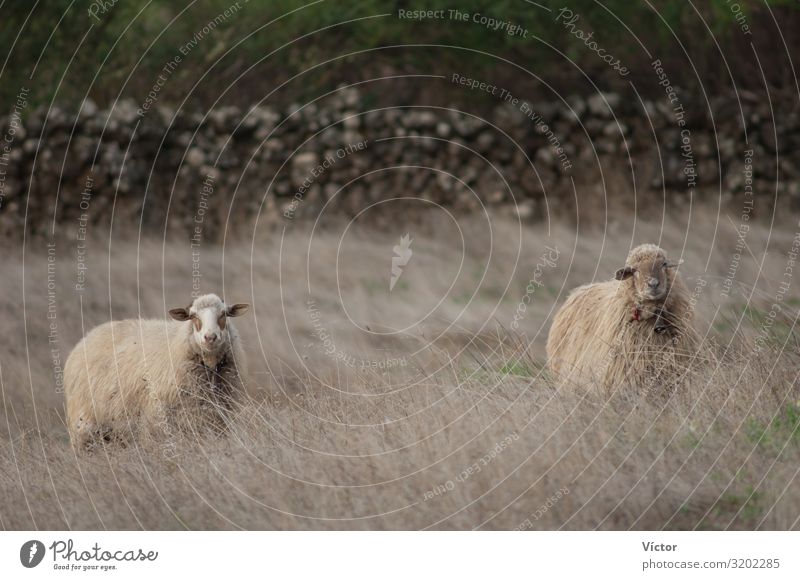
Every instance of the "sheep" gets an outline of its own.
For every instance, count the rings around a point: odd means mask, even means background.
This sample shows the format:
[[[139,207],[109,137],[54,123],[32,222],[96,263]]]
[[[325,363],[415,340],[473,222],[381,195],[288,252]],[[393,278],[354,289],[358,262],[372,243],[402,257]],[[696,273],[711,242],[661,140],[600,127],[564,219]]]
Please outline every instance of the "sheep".
[[[77,447],[90,448],[99,443],[111,441],[125,442],[138,433],[170,432],[173,427],[194,429],[208,426],[221,429],[225,418],[244,393],[242,376],[245,372],[245,357],[237,331],[229,318],[240,316],[248,310],[248,304],[226,305],[215,293],[197,297],[189,307],[169,310],[169,316],[176,321],[132,319],[108,322],[93,329],[78,343],[67,359],[64,372],[67,424],[71,440]]]
[[[607,390],[625,383],[650,388],[659,383],[664,384],[680,377],[685,370],[689,358],[696,354],[698,339],[692,323],[693,313],[688,290],[677,271],[678,262],[670,261],[663,249],[653,244],[643,244],[631,250],[623,268],[617,270],[613,280],[581,286],[574,290],[556,314],[548,338],[546,347],[549,369],[559,377],[589,383],[600,389]]]
[[[625,287],[633,297],[634,303],[631,315],[632,319],[637,321],[646,320],[655,317],[654,331],[659,334],[668,332],[671,338],[678,339],[679,328],[674,319],[676,313],[686,312],[688,308],[688,291],[680,278],[675,276],[675,269],[683,261],[673,262],[668,260],[664,251],[654,244],[642,244],[631,251],[626,261],[626,265],[615,273],[615,280],[623,280],[633,277],[634,283]]]

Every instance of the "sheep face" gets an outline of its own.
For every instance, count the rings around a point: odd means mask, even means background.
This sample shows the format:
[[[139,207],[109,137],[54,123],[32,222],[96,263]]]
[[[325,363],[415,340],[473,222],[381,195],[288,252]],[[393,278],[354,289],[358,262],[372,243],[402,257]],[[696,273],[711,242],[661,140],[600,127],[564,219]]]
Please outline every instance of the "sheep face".
[[[675,269],[680,263],[668,259],[665,252],[660,248],[651,244],[645,244],[633,249],[626,260],[626,265],[617,271],[615,277],[618,280],[632,279],[634,294],[639,301],[658,301],[664,299],[670,290],[675,276]]]
[[[245,313],[249,308],[249,304],[235,304],[228,307],[216,294],[209,294],[198,297],[189,308],[177,308],[169,311],[171,318],[180,321],[192,321],[192,338],[196,346],[201,352],[210,354],[222,352],[226,349],[230,342],[230,333],[227,327],[227,318],[239,316]]]

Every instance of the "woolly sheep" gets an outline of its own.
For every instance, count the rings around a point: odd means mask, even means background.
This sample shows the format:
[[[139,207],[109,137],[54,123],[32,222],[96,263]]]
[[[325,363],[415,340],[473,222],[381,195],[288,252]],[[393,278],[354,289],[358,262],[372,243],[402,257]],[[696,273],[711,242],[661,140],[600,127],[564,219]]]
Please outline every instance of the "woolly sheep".
[[[562,378],[591,384],[602,390],[626,383],[642,387],[651,387],[680,377],[696,349],[697,337],[692,324],[692,311],[689,292],[676,270],[679,263],[669,260],[664,250],[654,244],[644,244],[630,251],[624,267],[617,271],[613,280],[581,286],[574,290],[556,315],[547,342],[548,365],[552,371]]]
[[[244,372],[245,357],[237,331],[229,319],[244,314],[250,306],[246,304],[227,305],[215,294],[199,296],[189,307],[172,309],[168,314],[176,321],[131,319],[105,323],[91,330],[71,352],[65,365],[65,388],[68,428],[71,439],[77,446],[88,447],[100,441],[123,440],[139,432],[153,433],[158,429],[212,426],[218,428],[243,391],[241,376]]]

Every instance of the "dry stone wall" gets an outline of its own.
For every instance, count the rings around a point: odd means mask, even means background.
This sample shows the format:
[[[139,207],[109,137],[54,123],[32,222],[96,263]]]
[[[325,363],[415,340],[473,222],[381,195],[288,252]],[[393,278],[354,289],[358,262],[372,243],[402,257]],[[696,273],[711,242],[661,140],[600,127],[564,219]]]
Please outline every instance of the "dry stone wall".
[[[244,110],[226,106],[201,114],[155,105],[144,111],[131,101],[122,101],[103,111],[87,100],[76,114],[57,106],[28,110],[23,96],[9,115],[0,118],[0,225],[6,235],[20,235],[25,227],[29,233],[52,234],[53,224],[109,226],[113,209],[115,227],[136,226],[148,231],[169,228],[191,232],[200,219],[206,236],[219,236],[224,224],[257,217],[265,223],[284,223],[316,216],[321,210],[353,216],[367,205],[398,196],[417,196],[458,210],[473,211],[484,205],[511,206],[519,216],[534,220],[543,215],[547,194],[549,210],[558,205],[559,197],[573,191],[564,184],[594,181],[599,162],[639,181],[636,196],[681,200],[698,191],[729,198],[743,195],[746,189],[757,196],[798,198],[796,181],[800,159],[800,135],[797,108],[732,96],[689,108],[669,100],[636,102],[613,94],[596,94],[589,98],[571,97],[562,102],[498,101],[483,115],[453,107],[403,107],[370,109],[367,98],[348,87],[320,101],[279,111],[263,105]]]

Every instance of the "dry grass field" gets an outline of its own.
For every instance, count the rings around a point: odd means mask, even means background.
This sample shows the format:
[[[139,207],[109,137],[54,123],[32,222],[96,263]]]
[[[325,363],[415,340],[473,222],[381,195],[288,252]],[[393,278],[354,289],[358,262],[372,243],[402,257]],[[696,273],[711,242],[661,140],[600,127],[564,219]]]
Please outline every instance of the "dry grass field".
[[[248,351],[248,400],[224,437],[189,435],[76,454],[67,440],[58,367],[84,332],[103,321],[139,316],[156,317],[191,300],[193,263],[189,241],[130,235],[90,236],[80,271],[74,236],[56,241],[49,262],[47,241],[30,238],[0,255],[0,528],[9,529],[800,529],[800,353],[795,325],[800,304],[800,281],[792,280],[789,259],[798,224],[751,224],[736,258],[738,219],[695,208],[691,214],[646,222],[619,219],[603,228],[579,229],[563,224],[522,225],[507,216],[425,216],[411,224],[389,222],[378,230],[361,219],[317,228],[293,223],[284,231],[246,231],[200,251],[201,287],[234,302],[252,302],[254,310],[236,321]],[[596,396],[560,383],[545,370],[544,344],[554,312],[575,285],[610,277],[633,244],[654,241],[685,261],[680,271],[696,294],[698,327],[714,357],[688,370],[686,386],[667,396],[643,396],[620,386],[615,392]],[[407,232],[412,253],[390,293],[393,248]],[[85,289],[74,289],[85,274]]]

